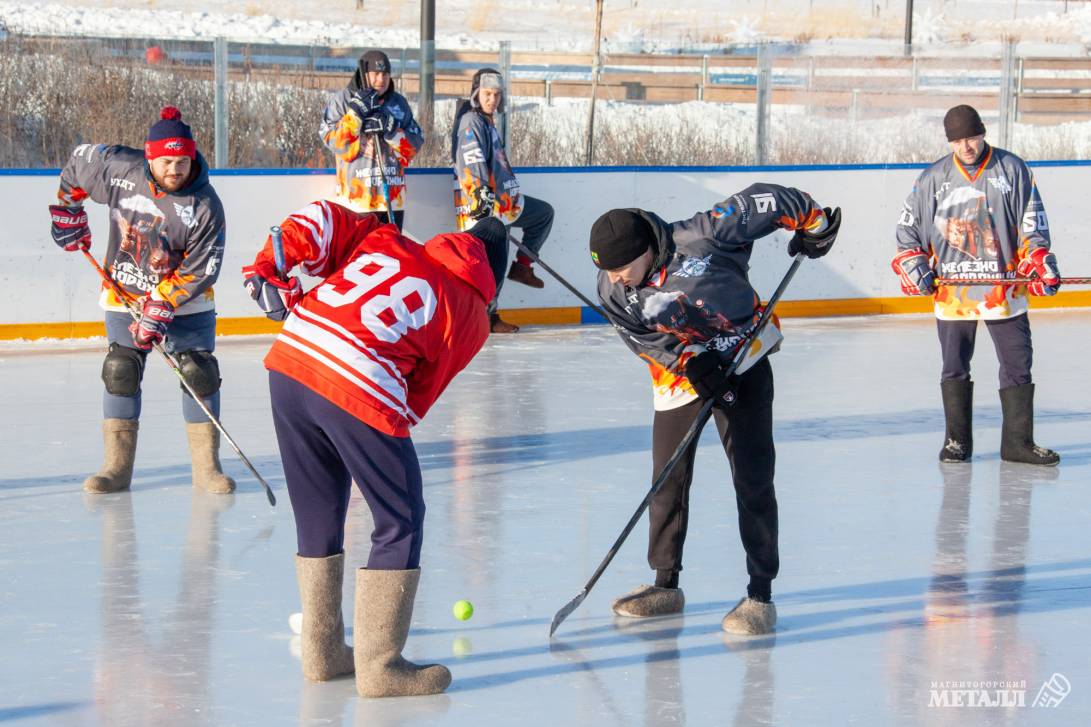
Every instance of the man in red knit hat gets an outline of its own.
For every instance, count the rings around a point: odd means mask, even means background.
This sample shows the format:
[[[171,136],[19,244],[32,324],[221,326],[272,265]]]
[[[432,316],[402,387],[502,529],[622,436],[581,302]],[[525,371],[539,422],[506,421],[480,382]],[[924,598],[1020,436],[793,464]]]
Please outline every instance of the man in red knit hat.
[[[220,377],[214,352],[215,320],[213,289],[224,255],[225,225],[223,206],[208,179],[208,164],[198,152],[190,129],[175,107],[165,107],[149,130],[143,151],[119,145],[82,144],[76,148],[61,173],[57,204],[50,205],[53,240],[66,251],[89,250],[91,235],[83,203],[89,199],[109,207],[110,231],[104,266],[128,301],[142,311],[140,320],[134,323],[112,287],[104,284],[99,304],[104,310],[109,349],[102,368],[105,460],[102,469],[84,482],[84,490],[92,494],[127,490],[131,483],[141,404],[141,384],[147,353],[159,342],[178,359],[185,377],[210,410],[218,417]],[[222,473],[218,456],[219,432],[190,395],[183,390],[182,405],[191,450],[194,485],[212,493],[232,493],[236,483]]]

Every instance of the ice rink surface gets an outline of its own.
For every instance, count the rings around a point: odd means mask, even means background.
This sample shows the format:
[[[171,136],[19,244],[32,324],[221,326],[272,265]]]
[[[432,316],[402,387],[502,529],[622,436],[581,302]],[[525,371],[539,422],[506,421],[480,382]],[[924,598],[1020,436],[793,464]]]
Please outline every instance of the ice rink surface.
[[[356,696],[352,679],[323,684],[305,683],[287,617],[300,609],[293,566],[294,526],[277,454],[261,360],[270,339],[220,339],[224,424],[279,494],[272,510],[253,478],[225,445],[224,468],[241,483],[236,496],[208,496],[191,488],[177,382],[155,355],[148,361],[136,475],[131,493],[85,497],[79,485],[101,463],[101,344],[6,345],[0,352],[3,391],[0,490],[0,724],[25,725],[747,725],[1088,724],[1091,719],[1091,450],[1091,310],[1033,312],[1038,440],[1063,456],[1057,470],[1001,463],[995,354],[983,329],[975,362],[975,456],[971,465],[938,465],[942,433],[935,324],[929,316],[784,320],[784,347],[774,358],[782,571],[773,586],[780,619],[776,636],[750,639],[723,634],[719,620],[744,593],[747,582],[729,470],[715,437],[707,432],[698,455],[682,584],[688,603],[683,617],[637,622],[614,619],[609,601],[652,577],[645,563],[646,525],[639,526],[590,596],[549,641],[552,614],[580,591],[650,484],[650,387],[644,367],[606,327],[542,328],[493,339],[415,431],[428,505],[421,585],[406,657],[448,664],[455,679],[446,696],[368,701]],[[350,510],[348,558],[355,568],[365,560],[371,518],[357,495]],[[458,598],[474,602],[474,618],[456,622],[450,608]],[[981,692],[1017,707],[965,706]],[[346,579],[346,621],[351,625],[352,573]]]

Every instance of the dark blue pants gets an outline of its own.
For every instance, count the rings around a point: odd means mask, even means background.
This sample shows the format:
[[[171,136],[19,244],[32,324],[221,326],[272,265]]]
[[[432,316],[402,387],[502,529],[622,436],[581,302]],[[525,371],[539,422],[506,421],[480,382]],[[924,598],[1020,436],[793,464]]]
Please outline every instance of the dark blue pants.
[[[325,557],[343,552],[344,532],[352,482],[356,483],[370,509],[374,524],[368,569],[405,570],[419,567],[425,509],[420,468],[412,440],[381,433],[313,391],[285,375],[271,371],[269,377],[274,423],[297,530],[298,554],[303,557]]]
[[[999,363],[999,389],[1031,383],[1032,343],[1028,316],[1024,314],[1012,318],[985,322],[988,331],[992,339]],[[965,321],[949,321],[937,319],[937,330],[941,346],[942,368],[941,381],[955,380],[970,381],[970,365],[974,350],[978,324],[977,320]]]
[[[215,348],[216,311],[206,311],[200,313],[176,316],[169,325],[163,344],[164,349],[176,357],[184,351],[202,351],[213,352]],[[142,399],[140,390],[132,397],[112,394],[103,390],[103,418],[140,419]],[[127,348],[136,349],[129,327],[133,322],[130,314],[107,310],[105,317],[105,324],[108,343],[116,343]],[[188,423],[204,423],[210,420],[194,399],[182,388],[182,407],[184,420]],[[215,416],[219,417],[220,395],[219,391],[203,399],[204,403]],[[158,353],[152,352],[152,357],[161,358]]]

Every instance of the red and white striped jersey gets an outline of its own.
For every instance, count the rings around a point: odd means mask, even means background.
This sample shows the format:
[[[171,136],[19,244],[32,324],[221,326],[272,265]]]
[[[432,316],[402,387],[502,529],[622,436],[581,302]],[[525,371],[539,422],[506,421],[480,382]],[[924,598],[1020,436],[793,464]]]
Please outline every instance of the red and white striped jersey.
[[[381,224],[377,215],[355,212],[329,201],[316,201],[290,216],[281,226],[286,269],[300,265],[307,274],[323,278],[323,282],[308,292],[292,312],[265,359],[265,367],[291,377],[378,430],[394,436],[408,436],[410,427],[420,421],[456,374],[466,366],[483,345],[489,332],[486,304],[495,294],[495,285],[482,242],[467,233],[440,234],[422,246],[402,236],[394,225]],[[275,262],[269,239],[254,262]]]

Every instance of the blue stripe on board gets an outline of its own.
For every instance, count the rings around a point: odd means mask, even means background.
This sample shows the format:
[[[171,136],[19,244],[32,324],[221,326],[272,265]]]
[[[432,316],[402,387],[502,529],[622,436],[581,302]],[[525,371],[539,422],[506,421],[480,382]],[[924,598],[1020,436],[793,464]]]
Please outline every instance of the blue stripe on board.
[[[609,322],[595,311],[595,309],[588,306],[582,306],[580,309],[580,325],[595,324],[605,324]]]
[[[890,163],[886,164],[843,164],[736,166],[625,166],[515,167],[516,173],[533,174],[589,173],[651,173],[674,172],[692,173],[697,172],[714,173],[817,171],[897,170],[902,169],[923,169],[929,167],[928,163]],[[212,176],[300,176],[333,175],[336,171],[331,168],[232,168],[210,170]],[[58,168],[12,168],[0,170],[0,176],[56,176],[62,171]],[[1091,160],[1048,160],[1028,162],[1030,167],[1078,167],[1091,166]],[[409,175],[452,175],[451,168],[411,168],[407,170]]]

